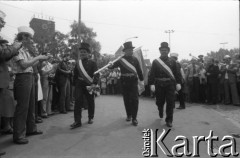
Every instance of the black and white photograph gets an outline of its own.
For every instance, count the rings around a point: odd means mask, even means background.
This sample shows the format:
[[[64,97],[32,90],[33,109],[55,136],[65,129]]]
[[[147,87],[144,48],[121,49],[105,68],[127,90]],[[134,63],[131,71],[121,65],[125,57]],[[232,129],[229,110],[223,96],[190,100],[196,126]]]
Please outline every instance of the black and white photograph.
[[[0,0],[0,158],[133,158],[156,157],[162,158],[175,157],[181,157],[185,158],[196,157],[207,158],[240,157],[240,10],[240,2],[236,0],[68,0]]]

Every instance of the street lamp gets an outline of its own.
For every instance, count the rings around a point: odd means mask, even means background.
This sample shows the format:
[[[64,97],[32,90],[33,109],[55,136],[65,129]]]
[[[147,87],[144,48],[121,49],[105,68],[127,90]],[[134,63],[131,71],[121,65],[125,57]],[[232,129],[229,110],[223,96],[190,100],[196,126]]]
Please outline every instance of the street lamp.
[[[125,40],[125,42],[130,39],[135,38],[139,38],[136,36],[128,38]]]
[[[167,30],[164,32],[169,34],[169,48],[171,46],[170,41],[170,34],[174,32],[174,30]]]
[[[223,45],[223,49],[225,49],[225,44],[228,44],[228,42],[224,42],[219,44]]]

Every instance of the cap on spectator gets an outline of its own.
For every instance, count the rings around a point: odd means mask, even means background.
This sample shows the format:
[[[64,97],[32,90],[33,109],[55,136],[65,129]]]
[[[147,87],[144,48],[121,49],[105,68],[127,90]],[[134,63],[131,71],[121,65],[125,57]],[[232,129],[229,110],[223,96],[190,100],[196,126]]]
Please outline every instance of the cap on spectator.
[[[170,53],[170,57],[174,57],[178,58],[178,53]]]
[[[25,26],[21,26],[19,27],[18,28],[18,33],[24,33],[29,34],[32,38],[34,34],[34,30],[32,28]]]
[[[228,55],[225,55],[224,58],[225,59],[227,59],[232,58]]]

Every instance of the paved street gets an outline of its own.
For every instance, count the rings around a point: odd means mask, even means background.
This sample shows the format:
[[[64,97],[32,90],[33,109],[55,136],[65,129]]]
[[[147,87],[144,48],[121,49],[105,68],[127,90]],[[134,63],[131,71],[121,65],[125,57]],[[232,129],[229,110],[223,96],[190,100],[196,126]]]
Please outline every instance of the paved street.
[[[73,112],[66,114],[59,114],[44,120],[44,123],[38,124],[38,128],[44,131],[44,135],[29,137],[29,144],[25,145],[16,145],[12,143],[12,136],[0,136],[0,149],[7,152],[6,158],[90,158],[138,158],[142,157],[143,139],[142,140],[143,132],[142,134],[143,129],[151,128],[152,129],[159,129],[159,135],[163,129],[168,129],[165,124],[164,119],[162,120],[159,118],[157,109],[153,98],[140,98],[140,102],[138,116],[139,125],[136,127],[125,121],[125,110],[123,104],[122,96],[114,96],[104,95],[96,98],[96,113],[94,123],[91,125],[87,124],[87,111],[83,111],[83,127],[72,130],[70,130],[69,126],[73,121]],[[179,110],[175,109],[173,127],[164,142],[170,150],[173,145],[181,143],[173,140],[179,135],[186,136],[189,140],[190,151],[192,151],[193,145],[193,140],[192,136],[208,136],[210,131],[213,130],[213,135],[219,136],[219,141],[215,141],[213,146],[216,150],[224,143],[220,140],[226,135],[230,135],[233,133],[240,133],[239,111],[240,107],[236,107],[232,106],[224,107],[224,105],[209,106],[197,104],[187,104],[187,108],[184,110]],[[211,157],[207,153],[207,144],[204,142],[200,142],[200,157],[205,158]],[[240,153],[240,138],[236,138],[237,150]],[[166,157],[160,149],[158,147],[158,157],[164,158]]]

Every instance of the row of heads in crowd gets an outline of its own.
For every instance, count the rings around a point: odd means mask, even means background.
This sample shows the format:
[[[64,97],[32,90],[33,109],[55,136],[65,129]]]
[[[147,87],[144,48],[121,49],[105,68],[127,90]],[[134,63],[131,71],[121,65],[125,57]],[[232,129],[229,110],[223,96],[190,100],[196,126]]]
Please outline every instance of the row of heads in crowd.
[[[18,33],[15,40],[23,43],[23,45],[32,45],[36,46],[36,45],[33,40],[34,32],[34,31],[31,27],[25,26],[22,26],[18,27]],[[81,43],[81,45],[79,48],[79,49],[81,53],[79,53],[82,58],[88,58],[92,56],[91,50],[91,46],[87,43]],[[133,46],[131,41],[128,41],[123,44],[124,47],[122,51],[126,53],[124,54],[131,55],[132,55],[134,47]],[[161,54],[166,55],[170,52],[170,49],[167,42],[162,42],[160,47],[159,48]],[[4,19],[5,19],[6,15],[3,11],[0,10],[0,29],[4,27],[5,23],[6,23]],[[68,53],[62,53],[57,55],[57,59],[60,60],[64,59],[69,60],[70,60],[70,52],[66,52]],[[192,56],[191,62],[204,62],[204,57],[203,55],[199,55],[198,58]],[[174,58],[176,61],[178,58],[179,54],[177,53],[170,53],[170,57]],[[224,62],[231,60],[231,58],[229,55],[225,55],[223,59],[223,63]],[[212,61],[216,63],[220,61],[218,61],[210,57],[205,57],[205,60],[208,61]],[[3,39],[2,40],[0,36],[0,44],[7,44],[8,42],[7,40]],[[236,59],[239,59],[239,54],[237,54],[233,57]],[[46,52],[44,52],[43,55],[46,55]]]

